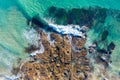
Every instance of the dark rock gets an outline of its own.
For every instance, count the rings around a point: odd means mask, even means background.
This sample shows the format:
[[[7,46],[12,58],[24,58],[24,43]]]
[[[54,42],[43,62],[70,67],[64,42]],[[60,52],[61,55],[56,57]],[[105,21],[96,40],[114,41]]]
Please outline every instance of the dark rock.
[[[53,13],[54,15],[57,9],[55,6],[51,6],[49,9],[49,13],[52,17]]]
[[[60,24],[64,24],[65,25],[67,21],[67,11],[63,8],[58,8],[54,6],[51,6],[48,10],[49,15],[48,13],[48,15],[56,19],[55,22],[55,23]]]
[[[111,56],[112,52],[113,51],[108,51],[108,55],[109,53]]]
[[[104,49],[98,49],[97,51],[98,53],[107,54],[107,51]]]
[[[25,48],[25,52],[30,53],[34,51],[40,49],[34,45],[30,45],[30,46]]]
[[[112,63],[112,61],[109,62]]]
[[[38,26],[43,28],[44,27],[49,25],[43,20],[38,16],[40,15],[37,15],[32,18],[32,23]]]
[[[112,50],[114,50],[115,46],[116,45],[112,42],[107,46],[109,47],[107,47],[109,51]]]

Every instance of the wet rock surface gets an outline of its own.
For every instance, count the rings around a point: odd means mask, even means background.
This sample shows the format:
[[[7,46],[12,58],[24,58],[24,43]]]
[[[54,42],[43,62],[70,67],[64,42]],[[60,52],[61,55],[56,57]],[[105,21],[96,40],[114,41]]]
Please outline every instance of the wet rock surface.
[[[31,60],[26,62],[22,65],[20,70],[21,70],[22,75],[21,79],[26,80],[86,80],[89,76],[90,69],[89,60],[86,56],[87,55],[87,51],[85,47],[84,48],[85,42],[85,40],[81,38],[73,37],[72,36],[70,40],[70,36],[66,35],[62,35],[55,33],[54,32],[50,34],[51,41],[55,41],[54,42],[53,44],[50,44],[50,42],[48,38],[46,33],[42,30],[39,29],[38,34],[40,34],[41,40],[45,50],[42,54],[39,54],[39,53],[34,56],[30,57],[32,58]],[[79,51],[73,50],[72,46],[73,47],[79,49]]]

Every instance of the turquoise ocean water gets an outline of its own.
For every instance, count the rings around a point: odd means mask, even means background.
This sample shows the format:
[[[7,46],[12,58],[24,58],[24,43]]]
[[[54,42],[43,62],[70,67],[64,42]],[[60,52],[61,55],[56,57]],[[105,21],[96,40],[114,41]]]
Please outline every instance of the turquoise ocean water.
[[[28,55],[25,55],[24,51],[24,47],[28,46],[27,45],[27,41],[25,40],[23,35],[25,30],[26,30],[26,19],[24,18],[31,18],[37,14],[41,15],[40,16],[40,17],[45,18],[45,14],[47,14],[47,10],[50,6],[54,6],[67,9],[75,8],[79,8],[92,6],[93,7],[98,6],[104,8],[115,10],[120,10],[120,1],[118,0],[61,0],[63,1],[59,0],[0,0],[0,40],[0,74],[8,73],[12,66],[15,60],[20,57],[20,58],[24,58]],[[103,30],[103,29],[107,29],[109,32],[110,33],[108,37],[107,36],[107,41],[109,44],[112,40],[115,43],[116,47],[114,51],[113,50],[112,58],[111,58],[113,62],[111,65],[111,71],[115,72],[119,72],[120,70],[120,60],[119,62],[120,54],[120,21],[108,14],[104,24],[102,25],[104,26],[97,27],[97,26],[89,31],[88,34],[88,40],[86,44],[86,45],[90,45],[95,40],[100,39],[100,35]],[[104,46],[101,42],[100,47],[104,47]],[[7,71],[4,71],[5,70]]]
[[[26,57],[25,53],[24,52],[24,47],[28,46],[27,45],[26,41],[23,36],[23,32],[26,28],[26,20],[16,6],[15,2],[12,2],[12,0],[0,0],[0,75],[2,74],[6,74],[10,73],[10,71],[15,62],[16,62],[17,58],[22,58]]]

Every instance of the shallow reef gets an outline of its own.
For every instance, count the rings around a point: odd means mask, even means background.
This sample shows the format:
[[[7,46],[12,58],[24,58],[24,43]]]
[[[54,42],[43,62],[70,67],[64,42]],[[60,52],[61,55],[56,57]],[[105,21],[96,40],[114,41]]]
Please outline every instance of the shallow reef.
[[[54,6],[51,6],[48,10],[48,16],[51,17],[55,18],[56,21],[54,22],[58,24],[64,24],[62,25],[69,24],[76,24],[81,26],[85,25],[89,26],[93,26],[94,25],[94,21],[96,20],[100,23],[104,23],[105,20],[107,16],[108,9],[104,8],[96,7],[82,8],[75,8],[68,10],[62,8],[58,8]]]

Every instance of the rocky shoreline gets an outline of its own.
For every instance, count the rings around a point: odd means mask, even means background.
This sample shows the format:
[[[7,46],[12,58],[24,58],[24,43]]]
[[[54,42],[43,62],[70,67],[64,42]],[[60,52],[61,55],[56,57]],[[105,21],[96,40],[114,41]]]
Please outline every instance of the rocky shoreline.
[[[86,46],[87,36],[86,32],[90,29],[93,23],[93,18],[91,16],[88,12],[92,14],[93,13],[95,9],[93,8],[88,9],[90,10],[82,9],[73,9],[66,14],[70,14],[69,13],[73,15],[75,19],[76,22],[77,20],[75,14],[73,14],[71,13],[77,12],[78,14],[81,13],[80,16],[83,15],[83,20],[82,25],[80,28],[80,24],[74,24],[73,21],[67,25],[64,24],[62,25],[46,22],[47,21],[43,20],[37,15],[32,18],[32,20],[27,20],[27,24],[28,26],[32,26],[36,31],[38,36],[37,45],[31,44],[33,45],[29,45],[29,47],[25,48],[25,52],[30,53],[29,60],[23,63],[20,67],[20,68],[21,69],[17,68],[13,69],[13,74],[14,72],[16,73],[17,69],[19,69],[19,71],[21,75],[21,79],[24,80],[40,80],[38,79],[45,80],[92,80],[92,78],[91,73],[94,72],[94,68],[93,64],[95,63],[100,64],[102,64],[106,70],[111,62],[112,62],[110,58],[113,50],[114,50],[115,46],[115,45],[112,41],[108,46],[107,44],[107,48],[103,49],[102,49],[97,45],[100,43],[104,42],[109,34],[110,33],[106,30],[105,29],[101,35],[100,41],[95,41],[91,46],[89,45],[88,49]],[[59,12],[63,11],[62,17],[68,16],[66,15],[64,15],[64,10],[58,8],[56,13],[51,13],[52,16],[53,14],[55,18],[56,16],[56,20],[59,20],[58,15],[60,14],[57,12],[61,11]],[[87,24],[83,24],[87,21],[88,22],[90,21],[85,19],[84,16],[85,14],[92,22]],[[102,10],[104,14],[108,10],[99,8],[98,12]],[[52,10],[57,9],[54,7],[49,8],[49,15],[51,11],[50,10]],[[91,62],[91,57],[92,57],[94,61],[94,62],[92,65]],[[103,22],[104,22],[104,20],[106,16],[103,16]],[[68,18],[69,21],[71,17],[69,15]],[[94,14],[94,18],[96,18],[95,16]],[[90,58],[89,56],[90,54],[91,56]],[[99,15],[99,14],[100,13],[96,14]],[[81,18],[80,22],[82,20]],[[102,20],[102,19],[98,19],[101,20]]]
[[[37,42],[38,45],[30,45],[29,47],[25,48],[25,52],[29,53],[30,55],[29,60],[25,62],[20,67],[19,71],[18,71],[21,75],[20,80],[40,80],[38,79],[45,80],[92,80],[91,72],[94,70],[94,66],[90,64],[90,57],[86,56],[89,54],[92,55],[98,64],[101,63],[107,68],[110,60],[108,59],[103,61],[102,57],[106,57],[107,58],[105,53],[104,53],[103,49],[98,49],[97,46],[98,42],[93,43],[88,49],[85,46],[86,40],[87,40],[86,30],[84,30],[84,25],[83,28],[84,32],[83,32],[86,36],[84,37],[73,36],[71,35],[65,34],[61,34],[57,33],[54,31],[46,32],[47,29],[48,31],[49,25],[47,24],[46,23],[46,28],[41,27],[41,25],[45,25],[44,23],[38,21],[35,24],[33,20],[32,25],[37,32],[39,38]],[[109,54],[115,47],[114,43],[112,42],[113,43],[109,44],[107,50],[105,51]],[[28,26],[30,23],[28,20],[27,22]],[[103,36],[104,38],[105,40],[107,36]],[[37,20],[36,18],[35,20]],[[103,38],[102,39],[103,41]],[[16,72],[16,69],[15,70]]]
[[[20,68],[22,75],[22,79],[25,80],[40,80],[38,79],[45,80],[84,80],[88,78],[89,76],[90,69],[91,69],[89,65],[89,59],[85,56],[87,55],[87,51],[84,45],[85,45],[86,40],[82,38],[74,37],[67,35],[62,35],[55,33],[54,32],[50,34],[50,40],[55,42],[52,44],[51,45],[47,35],[43,30],[39,29],[38,32],[38,33],[40,36],[40,40],[37,42],[41,41],[43,46],[44,46],[44,52],[42,54],[38,53],[36,53],[36,55],[29,57],[31,58],[30,61],[27,62],[22,65],[21,70]],[[31,49],[35,50],[34,49],[33,46]]]

